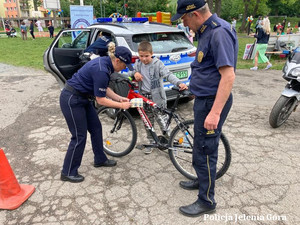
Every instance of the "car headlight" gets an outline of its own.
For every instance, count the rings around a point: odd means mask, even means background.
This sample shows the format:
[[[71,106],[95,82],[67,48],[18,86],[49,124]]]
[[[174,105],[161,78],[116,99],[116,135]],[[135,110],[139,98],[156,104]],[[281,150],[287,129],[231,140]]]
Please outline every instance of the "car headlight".
[[[300,67],[295,67],[297,68],[293,68],[291,71],[290,69],[289,76],[291,76],[295,78],[300,77]]]

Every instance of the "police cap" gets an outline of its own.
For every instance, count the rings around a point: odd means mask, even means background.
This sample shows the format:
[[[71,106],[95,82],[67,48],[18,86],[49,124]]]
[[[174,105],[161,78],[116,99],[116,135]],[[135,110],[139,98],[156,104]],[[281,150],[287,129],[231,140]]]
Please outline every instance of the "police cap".
[[[177,3],[177,11],[175,15],[171,18],[171,21],[175,21],[182,17],[185,14],[196,10],[202,7],[206,4],[206,0],[178,0]]]

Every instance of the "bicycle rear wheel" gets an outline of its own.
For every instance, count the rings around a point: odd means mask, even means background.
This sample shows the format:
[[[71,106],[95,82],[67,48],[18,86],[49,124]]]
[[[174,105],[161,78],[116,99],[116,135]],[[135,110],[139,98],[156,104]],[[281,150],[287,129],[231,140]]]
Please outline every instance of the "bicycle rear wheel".
[[[131,115],[127,111],[111,108],[105,107],[101,107],[98,111],[98,115],[102,126],[103,140],[104,152],[111,156],[120,157],[128,154],[132,151],[136,144],[137,138],[137,132],[136,125]]]
[[[184,176],[189,179],[197,179],[197,176],[192,164],[192,155],[193,149],[192,149],[194,134],[194,120],[189,120],[182,123],[187,128],[182,130],[177,126],[175,127],[170,136],[169,144],[169,148],[170,148],[168,152],[171,160],[173,164],[180,173]],[[216,179],[217,179],[223,176],[229,168],[231,160],[231,149],[228,140],[222,132],[220,140],[218,151],[218,158]],[[187,141],[186,135],[187,129],[189,134],[188,138],[191,143]]]

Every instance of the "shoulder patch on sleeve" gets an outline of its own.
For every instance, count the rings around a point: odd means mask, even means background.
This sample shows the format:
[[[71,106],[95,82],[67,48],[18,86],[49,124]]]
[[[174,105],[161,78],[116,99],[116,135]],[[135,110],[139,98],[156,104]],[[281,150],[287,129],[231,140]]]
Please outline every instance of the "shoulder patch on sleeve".
[[[202,25],[200,28],[200,33],[203,33],[207,27],[206,25]]]
[[[213,29],[220,26],[220,24],[219,23],[215,21],[211,21],[211,26]]]

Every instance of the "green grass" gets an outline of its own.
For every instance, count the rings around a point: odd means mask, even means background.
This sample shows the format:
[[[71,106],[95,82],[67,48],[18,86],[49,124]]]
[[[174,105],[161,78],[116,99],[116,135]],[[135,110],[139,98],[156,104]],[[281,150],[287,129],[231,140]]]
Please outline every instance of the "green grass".
[[[53,40],[47,37],[43,38],[36,38],[36,40],[33,40],[28,32],[28,41],[23,41],[19,36],[16,38],[9,38],[5,35],[0,37],[0,47],[1,51],[0,58],[0,62],[17,66],[21,66],[34,68],[39,69],[43,69],[43,54]],[[244,53],[245,45],[254,42],[254,38],[250,36],[250,38],[245,35],[241,34],[239,37],[239,48],[237,68],[240,69],[248,69],[253,66],[253,60],[243,60],[242,57]],[[271,60],[270,60],[273,65],[272,69],[280,70],[284,67],[285,59],[282,59],[277,56],[272,56]],[[267,65],[259,64],[259,68],[263,68]],[[197,45],[197,41],[193,44]]]
[[[254,60],[243,60],[242,57],[243,57],[246,44],[250,44],[254,43],[254,38],[252,37],[248,37],[244,34],[240,35],[238,35],[239,45],[239,49],[237,67],[239,69],[248,69],[254,66],[253,61]],[[273,66],[272,69],[277,70],[282,70],[286,60],[286,58],[281,58],[277,55],[272,55],[270,61],[271,62]],[[266,67],[266,64],[258,64],[259,69],[262,69]]]
[[[237,65],[237,69],[248,69],[254,66],[253,60],[249,59],[250,60],[244,60],[243,57],[245,49],[246,44],[252,44],[254,43],[254,39],[253,37],[249,37],[245,34],[238,34],[239,48]],[[282,70],[286,60],[286,58],[281,58],[277,55],[272,55],[270,61],[271,62],[273,66],[272,69],[277,70]],[[265,68],[266,66],[266,64],[260,64],[257,66],[261,69]],[[194,42],[194,45],[197,46],[197,42]]]
[[[39,69],[43,69],[43,53],[51,43],[54,39],[46,38],[37,38],[33,41],[29,33],[28,40],[24,41],[19,37],[15,38],[9,38],[6,36],[0,37],[0,47],[1,51],[0,58],[0,62],[17,66],[21,66],[34,68]]]

